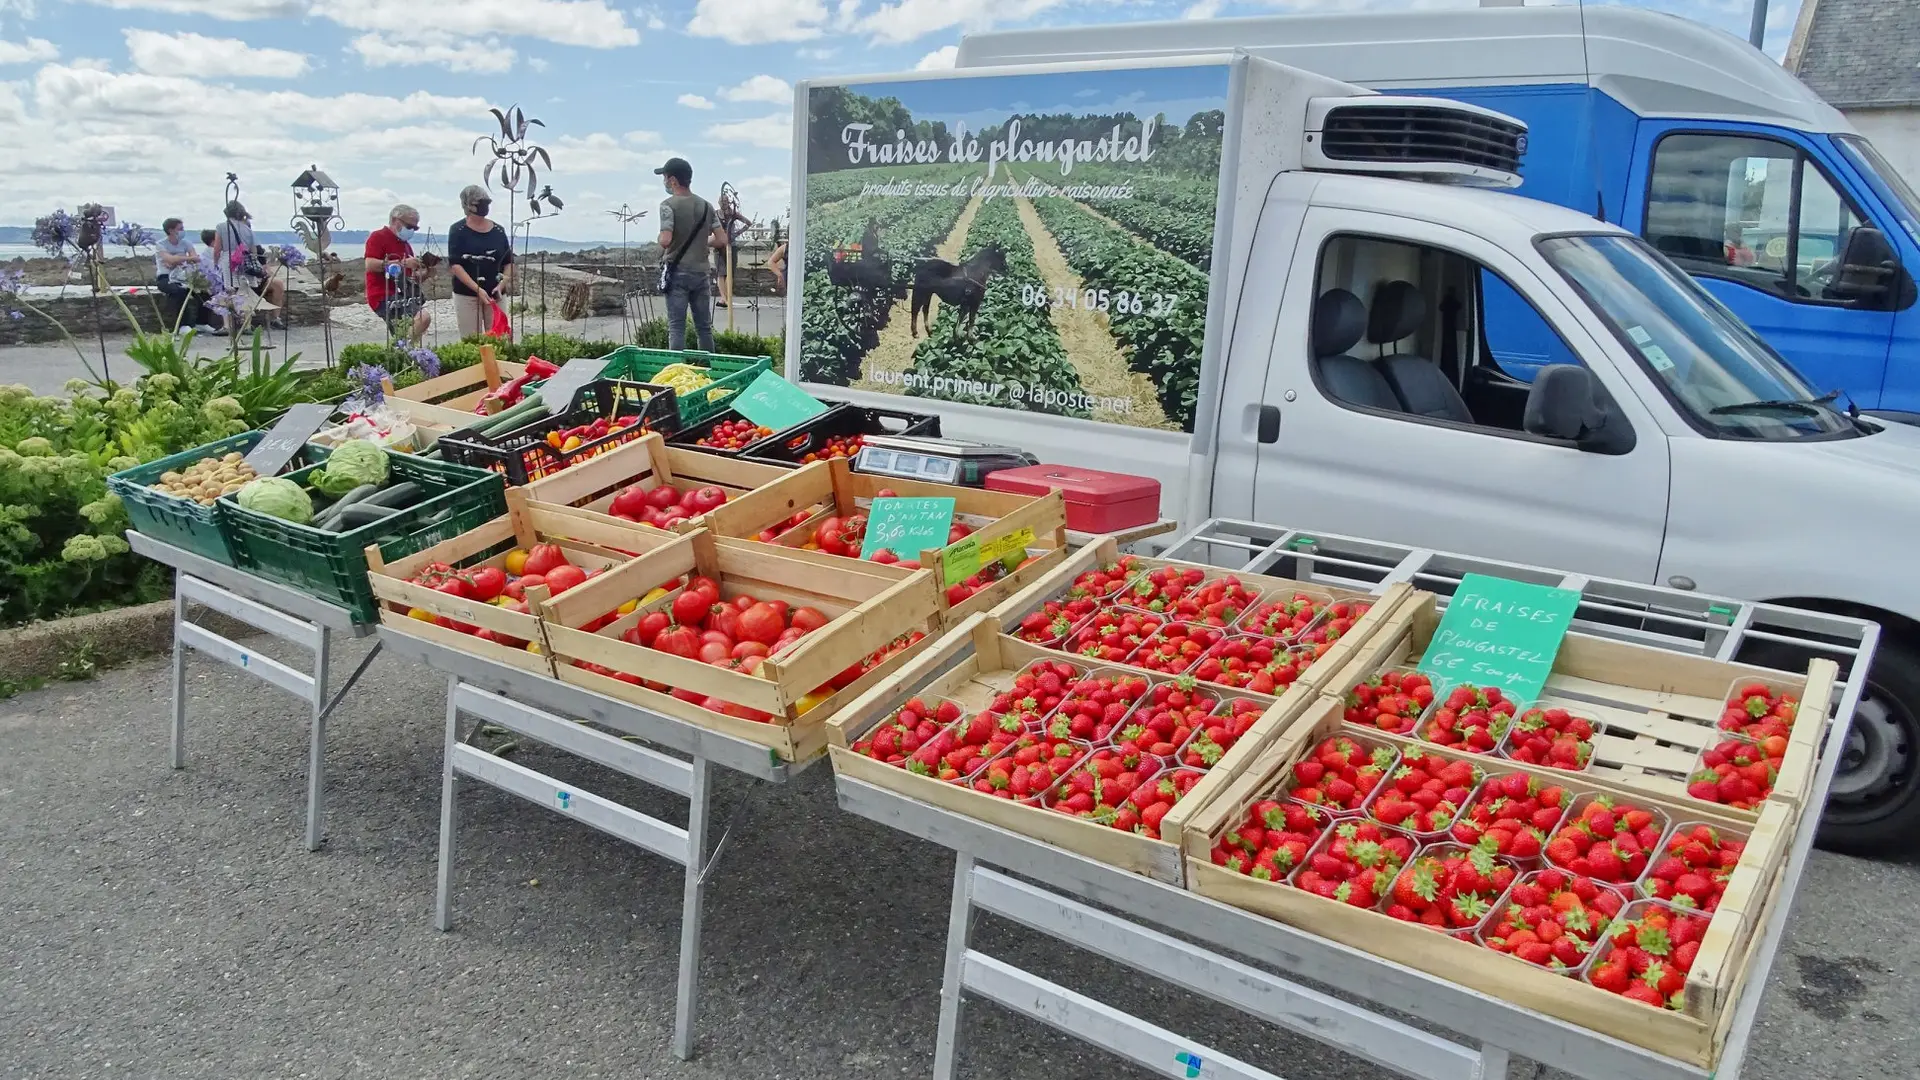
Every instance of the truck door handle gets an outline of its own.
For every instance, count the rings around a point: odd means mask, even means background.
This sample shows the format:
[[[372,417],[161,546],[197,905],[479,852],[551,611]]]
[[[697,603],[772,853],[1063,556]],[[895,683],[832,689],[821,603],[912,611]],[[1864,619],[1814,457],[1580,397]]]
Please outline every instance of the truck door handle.
[[[1277,406],[1263,405],[1259,407],[1257,422],[1257,438],[1260,443],[1267,444],[1276,442],[1279,436],[1281,420],[1281,415]]]

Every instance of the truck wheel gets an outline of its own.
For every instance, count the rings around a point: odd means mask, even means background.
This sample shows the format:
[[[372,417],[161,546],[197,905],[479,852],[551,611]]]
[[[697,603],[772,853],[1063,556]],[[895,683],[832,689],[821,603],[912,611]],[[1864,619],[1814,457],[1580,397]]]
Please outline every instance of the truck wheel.
[[[1817,841],[1822,849],[1855,855],[1883,855],[1913,850],[1920,839],[1920,652],[1907,642],[1883,637],[1832,782]],[[1805,654],[1783,649],[1755,649],[1752,662],[1788,670],[1804,665]]]

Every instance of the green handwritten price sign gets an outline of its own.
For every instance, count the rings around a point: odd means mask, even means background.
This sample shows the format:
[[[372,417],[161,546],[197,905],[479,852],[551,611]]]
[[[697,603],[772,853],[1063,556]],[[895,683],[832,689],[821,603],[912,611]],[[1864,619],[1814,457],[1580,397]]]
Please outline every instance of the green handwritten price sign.
[[[861,552],[861,558],[867,558],[885,548],[904,560],[918,560],[922,551],[947,546],[955,509],[955,499],[950,497],[928,498],[881,498],[873,500]]]
[[[1418,667],[1442,687],[1460,682],[1499,688],[1507,697],[1523,702],[1538,699],[1580,599],[1579,592],[1477,574],[1467,574],[1454,594]]]
[[[1027,548],[1033,544],[1036,536],[1031,528],[1022,528],[1005,536],[983,543],[975,536],[969,536],[947,547],[942,553],[942,568],[943,584],[947,586],[958,584],[980,572],[982,568],[992,563],[1005,560],[1017,553],[1023,560]],[[1016,562],[1006,567],[1010,570],[1018,566]]]
[[[760,375],[729,402],[734,409],[755,424],[779,431],[823,414],[829,407],[772,371],[767,371]]]

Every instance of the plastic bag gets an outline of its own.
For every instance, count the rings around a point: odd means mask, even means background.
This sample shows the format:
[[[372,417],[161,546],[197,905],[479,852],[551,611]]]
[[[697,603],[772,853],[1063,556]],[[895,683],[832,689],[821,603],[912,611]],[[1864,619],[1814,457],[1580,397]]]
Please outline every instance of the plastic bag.
[[[489,303],[492,310],[492,319],[489,331],[490,335],[503,339],[511,337],[511,324],[506,312],[499,304]]]

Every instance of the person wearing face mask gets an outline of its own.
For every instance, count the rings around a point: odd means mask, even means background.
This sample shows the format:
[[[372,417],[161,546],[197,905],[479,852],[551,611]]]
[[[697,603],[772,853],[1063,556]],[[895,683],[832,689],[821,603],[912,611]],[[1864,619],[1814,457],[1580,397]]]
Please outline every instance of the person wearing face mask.
[[[686,346],[686,319],[691,311],[700,350],[713,351],[712,314],[712,291],[708,249],[724,252],[729,238],[712,203],[690,192],[692,173],[690,162],[676,156],[654,171],[663,178],[668,197],[659,205],[659,242],[664,257],[660,286],[666,298],[670,350],[683,350]]]
[[[513,254],[505,230],[487,218],[492,202],[486,190],[478,185],[469,185],[460,192],[461,205],[466,216],[448,230],[447,248],[456,317],[460,334],[464,337],[486,332],[491,326],[493,305],[504,303],[503,298],[511,291]]]
[[[216,335],[224,335],[224,329],[214,326],[203,311],[199,300],[192,287],[192,275],[198,264],[198,254],[192,243],[186,239],[182,220],[174,216],[163,223],[163,239],[156,244],[155,255],[156,285],[159,292],[175,301],[179,306],[176,325],[181,328],[195,329],[199,332]]]
[[[412,347],[418,347],[430,326],[431,316],[425,308],[420,282],[431,272],[431,267],[415,256],[411,241],[418,233],[420,218],[418,211],[409,205],[399,204],[391,209],[386,226],[370,234],[365,245],[365,281],[368,304],[385,322],[390,337],[398,338],[402,326],[412,320],[407,336]]]

